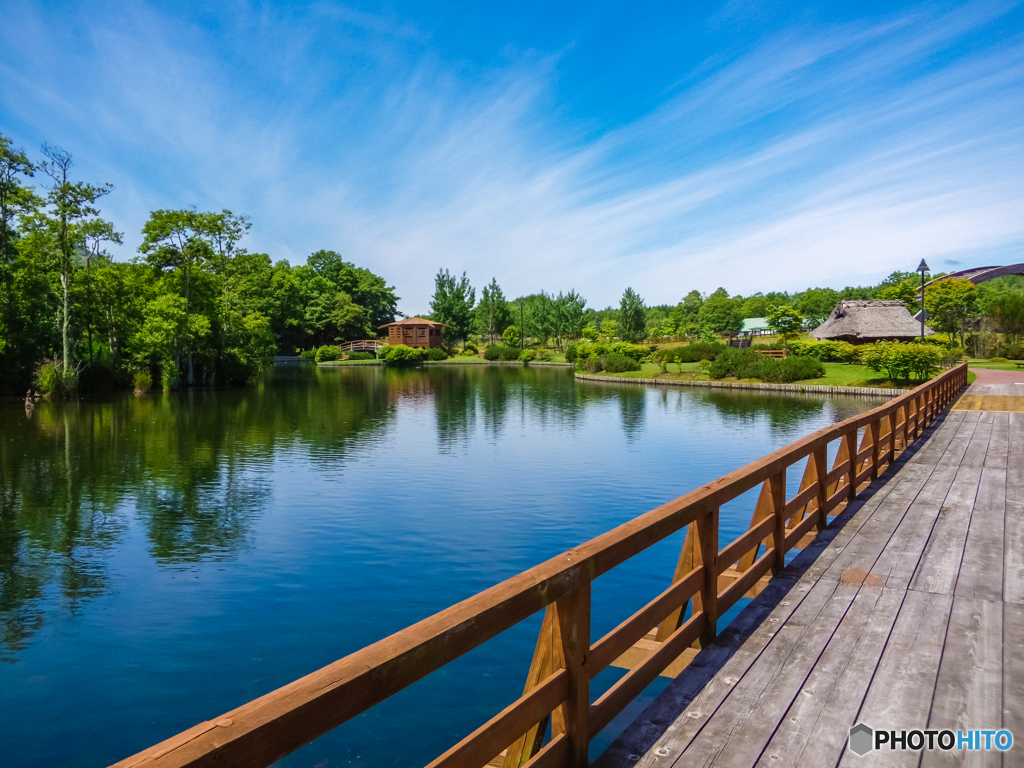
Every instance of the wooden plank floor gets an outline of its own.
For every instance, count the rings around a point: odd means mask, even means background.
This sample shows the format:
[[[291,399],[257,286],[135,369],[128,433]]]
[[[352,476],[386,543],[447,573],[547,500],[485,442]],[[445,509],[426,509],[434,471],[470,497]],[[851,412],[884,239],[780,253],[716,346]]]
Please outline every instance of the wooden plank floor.
[[[897,464],[866,491],[739,616],[595,763],[603,768],[789,767],[882,766],[1024,766],[1024,413],[1015,412],[1022,385],[986,386],[982,392],[968,390],[970,409],[950,409]],[[1009,729],[1016,741],[1007,752],[875,751],[861,758],[847,750],[848,729],[860,721],[883,729]],[[988,411],[973,409],[978,402],[995,405]]]

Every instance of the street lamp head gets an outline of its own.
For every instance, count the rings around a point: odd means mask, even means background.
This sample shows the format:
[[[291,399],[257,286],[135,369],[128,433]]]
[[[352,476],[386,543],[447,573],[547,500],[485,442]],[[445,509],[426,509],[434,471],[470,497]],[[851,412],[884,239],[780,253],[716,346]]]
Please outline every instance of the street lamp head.
[[[929,271],[929,267],[924,259],[922,259],[919,266],[916,271],[917,271],[923,274]]]

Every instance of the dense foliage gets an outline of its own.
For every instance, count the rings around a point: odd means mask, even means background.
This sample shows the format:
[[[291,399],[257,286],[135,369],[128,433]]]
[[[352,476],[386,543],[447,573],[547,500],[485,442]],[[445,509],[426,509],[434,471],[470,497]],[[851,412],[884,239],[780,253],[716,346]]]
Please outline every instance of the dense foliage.
[[[825,373],[824,367],[820,361],[807,357],[790,357],[783,359],[770,358],[753,349],[734,349],[730,348],[722,352],[710,365],[708,372],[712,378],[719,379],[730,376],[742,379],[759,379],[764,382],[785,383],[823,377]]]
[[[0,135],[0,391],[22,391],[32,383],[54,393],[158,382],[167,387],[241,382],[263,371],[275,355],[373,335],[379,325],[395,320],[397,297],[381,277],[347,262],[335,251],[319,251],[298,267],[243,248],[250,220],[231,211],[161,210],[152,212],[143,226],[139,254],[129,262],[115,262],[105,248],[122,237],[101,215],[98,202],[113,188],[75,180],[72,156],[58,148],[44,147],[42,162],[35,163]],[[39,195],[29,182],[36,175],[46,179],[45,195]]]
[[[889,379],[893,381],[909,380],[912,376],[921,381],[929,379],[936,373],[943,361],[943,353],[940,347],[930,344],[890,342],[883,341],[864,346],[862,356],[864,362],[872,371],[885,372]]]

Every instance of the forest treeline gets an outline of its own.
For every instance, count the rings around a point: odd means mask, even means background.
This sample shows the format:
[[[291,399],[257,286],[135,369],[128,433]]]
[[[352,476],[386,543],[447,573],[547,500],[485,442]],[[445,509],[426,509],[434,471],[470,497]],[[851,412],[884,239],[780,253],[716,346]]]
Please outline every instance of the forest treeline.
[[[316,251],[299,267],[243,247],[250,219],[230,211],[162,210],[152,212],[142,228],[139,255],[127,262],[114,262],[106,248],[123,237],[102,215],[100,203],[113,187],[76,180],[72,156],[60,148],[44,146],[39,159],[31,159],[0,134],[0,390],[18,393],[33,385],[57,393],[71,390],[92,391],[114,387],[177,386],[239,383],[262,372],[276,355],[348,338],[371,336],[381,324],[395,320],[398,297],[384,279],[328,250]]]

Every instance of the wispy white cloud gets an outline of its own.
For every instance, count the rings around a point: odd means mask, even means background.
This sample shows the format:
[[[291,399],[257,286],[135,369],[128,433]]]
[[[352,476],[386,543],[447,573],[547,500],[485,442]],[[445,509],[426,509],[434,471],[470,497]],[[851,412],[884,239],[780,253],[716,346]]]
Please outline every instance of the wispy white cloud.
[[[108,210],[127,234],[128,254],[149,209],[191,204],[250,213],[254,221],[250,247],[298,262],[317,248],[334,248],[394,281],[408,311],[425,309],[438,266],[468,272],[479,284],[496,275],[508,294],[575,287],[597,305],[608,304],[630,284],[650,302],[673,302],[691,288],[737,292],[851,283],[914,265],[920,257],[970,262],[1024,258],[1024,136],[1018,126],[1024,106],[1024,48],[1020,34],[988,37],[984,45],[962,45],[1001,14],[1002,5],[971,6],[940,15],[920,10],[841,26],[789,28],[774,32],[753,49],[721,56],[680,77],[660,106],[645,116],[597,134],[563,118],[553,93],[562,54],[530,54],[484,72],[440,58],[414,20],[367,14],[326,4],[299,13],[238,5],[213,30],[141,5],[82,15],[56,34],[42,35],[41,11],[25,6],[16,12],[16,27],[31,33],[2,32],[0,128],[26,143],[49,139],[74,152],[84,175],[116,184]]]

